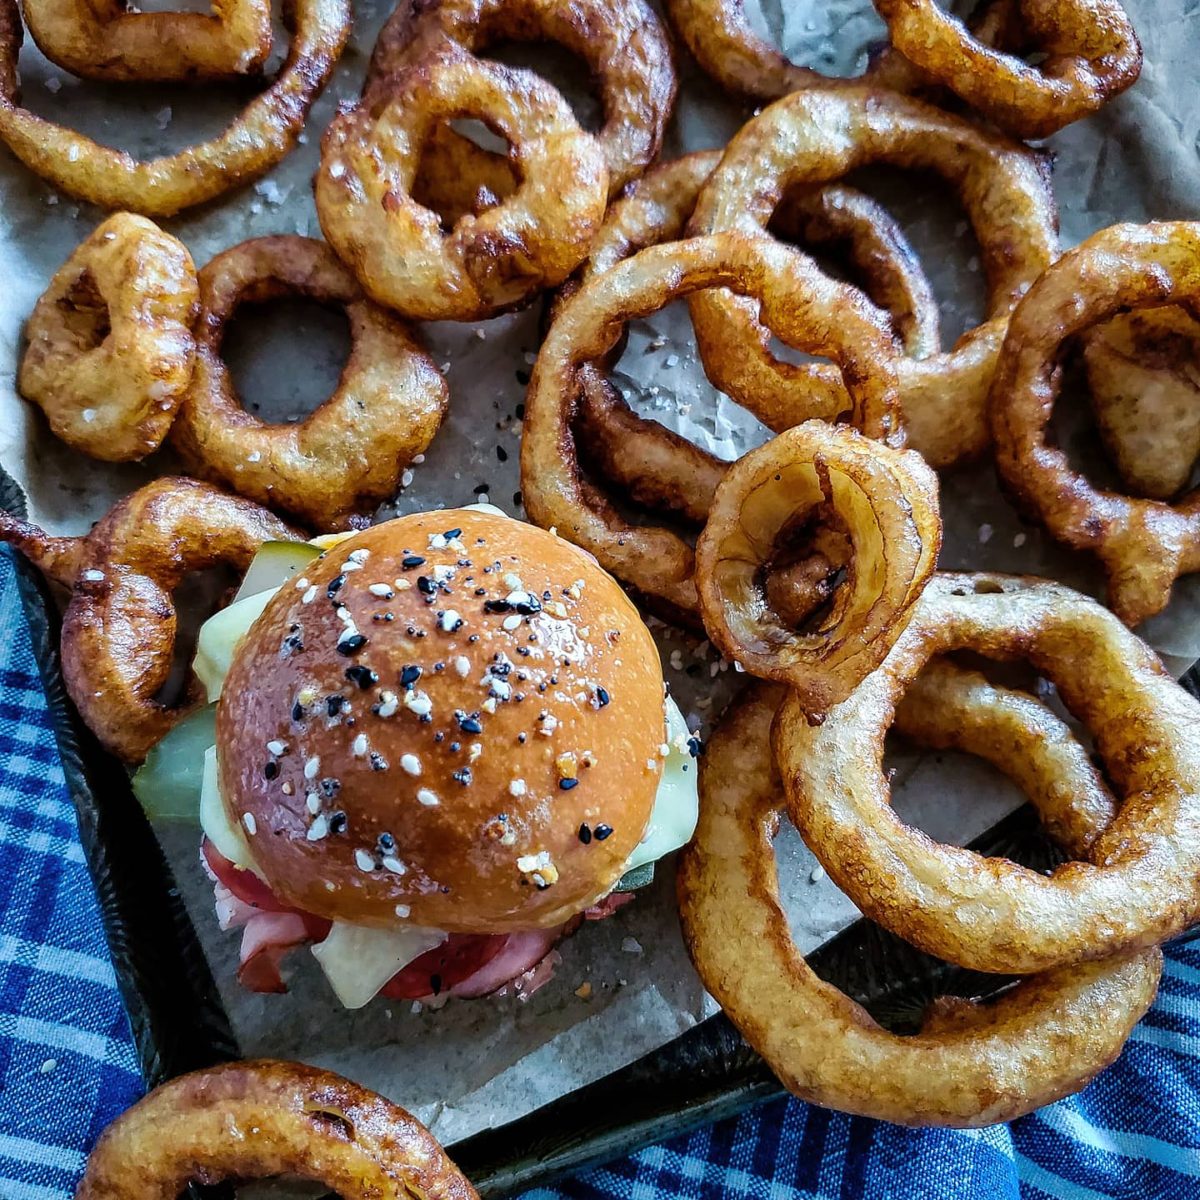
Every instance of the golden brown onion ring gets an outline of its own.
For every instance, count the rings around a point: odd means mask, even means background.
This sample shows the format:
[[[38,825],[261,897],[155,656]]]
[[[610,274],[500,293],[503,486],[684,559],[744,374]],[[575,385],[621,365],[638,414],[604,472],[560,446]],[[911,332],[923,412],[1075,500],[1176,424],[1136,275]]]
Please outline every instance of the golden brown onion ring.
[[[477,60],[448,40],[441,49],[371,90],[358,107],[335,118],[325,135],[315,189],[318,214],[327,239],[374,300],[416,319],[479,320],[525,303],[540,289],[560,283],[581,262],[604,216],[608,176],[597,141],[580,129],[567,104],[555,90],[533,74]],[[478,117],[511,142],[523,184],[507,200],[475,217],[465,216],[445,235],[437,214],[415,202],[412,194],[422,146],[436,123],[464,116]]]
[[[654,421],[635,415],[596,364],[588,363],[578,369],[581,390],[577,426],[587,458],[608,481],[622,486],[636,502],[652,509],[674,511],[699,524],[705,521],[715,486],[727,464]],[[938,344],[938,311],[931,289],[899,227],[880,205],[849,188],[832,187],[786,199],[776,219],[794,242],[818,244],[843,243],[869,297],[888,314],[906,351],[914,355]],[[700,190],[720,158],[720,151],[703,151],[652,168],[611,206],[579,277],[589,280],[641,249],[681,237]],[[555,307],[576,290],[579,280],[572,279],[559,290]]]
[[[610,196],[615,196],[658,156],[677,88],[670,42],[659,16],[642,0],[486,0],[401,0],[380,32],[371,61],[366,89],[391,86],[387,77],[426,58],[448,38],[475,54],[495,40],[550,41],[564,46],[588,64],[603,101],[604,122],[597,134],[608,170]],[[465,204],[483,184],[501,201],[513,190],[514,176],[505,190],[495,191],[505,157],[485,150],[445,127],[438,131],[438,154],[452,143],[451,160],[461,174],[457,180],[436,165],[436,153],[427,158],[435,173],[425,186],[426,205],[442,213],[479,211]]]
[[[1044,156],[918,101],[876,89],[843,87],[792,94],[767,108],[736,134],[699,198],[689,231],[699,235],[726,230],[754,233],[764,230],[789,187],[826,184],[873,162],[936,172],[955,190],[975,228],[988,285],[986,320],[947,352],[900,362],[902,402],[911,445],[939,469],[982,452],[988,442],[985,399],[1008,317],[1018,299],[1055,257],[1057,221]],[[791,363],[775,358],[752,306],[721,291],[693,296],[690,307],[705,370],[713,382],[777,431],[814,416],[825,419],[845,403],[836,376],[823,364]]]
[[[704,626],[717,649],[756,676],[789,684],[812,721],[846,697],[887,655],[933,571],[941,543],[937,477],[916,451],[896,450],[850,429],[812,420],[779,435],[734,463],[718,486],[710,514],[696,546],[696,583]],[[852,544],[843,584],[835,591],[830,609],[802,632],[793,627],[770,603],[764,579],[785,537],[822,509],[834,513]]]
[[[200,273],[201,314],[197,326],[197,356],[193,379],[172,431],[172,442],[190,471],[216,481],[264,505],[282,510],[321,530],[342,529],[395,495],[404,467],[427,448],[439,427],[448,405],[448,388],[441,373],[404,322],[366,299],[354,278],[322,241],[296,236],[280,235],[247,241],[216,256]],[[227,326],[240,304],[296,295],[344,308],[350,325],[351,352],[335,392],[301,422],[271,425],[244,410],[220,351]]]
[[[1072,468],[1065,453],[1048,438],[1048,427],[1057,394],[1061,343],[1122,311],[1178,302],[1195,312],[1200,303],[1200,223],[1166,222],[1146,225],[1118,225],[1099,232],[1066,254],[1033,286],[1014,312],[992,386],[990,414],[999,473],[1008,493],[1061,543],[1097,554],[1107,574],[1109,606],[1129,625],[1135,625],[1166,607],[1175,578],[1200,569],[1200,488],[1188,493],[1173,505],[1102,490]]]
[[[757,685],[735,702],[708,744],[701,764],[699,821],[695,837],[681,855],[677,885],[685,940],[702,980],[747,1041],[765,1058],[786,1088],[803,1099],[840,1110],[906,1125],[982,1126],[1012,1119],[1079,1089],[1116,1057],[1133,1026],[1153,1001],[1161,970],[1161,954],[1155,949],[1133,956],[1061,968],[1024,981],[987,1006],[947,997],[936,1000],[917,1035],[901,1038],[879,1027],[860,1006],[810,970],[794,944],[780,900],[776,862],[771,842],[778,825],[780,781],[768,749],[768,734],[782,691]],[[1036,735],[1022,747],[1026,754],[1040,753]]]
[[[1001,52],[971,34],[961,20],[931,0],[874,0],[875,7],[888,25],[892,46],[929,78],[949,88],[987,118],[1016,137],[1040,139],[1099,109],[1107,100],[1131,86],[1140,74],[1143,53],[1134,29],[1120,4],[1113,0],[1021,0],[1016,24],[1028,51],[1024,56]],[[1036,66],[1026,61],[1029,51],[1041,56]]]
[[[1122,314],[1082,335],[1091,405],[1102,440],[1122,479],[1134,495],[1168,501],[1184,488],[1200,455],[1200,322],[1183,309],[1169,306]]]
[[[193,332],[199,297],[195,265],[185,245],[144,218],[124,213],[112,215],[73,251],[39,299],[24,329],[27,344],[17,380],[22,395],[41,406],[56,436],[93,457],[109,461],[139,460],[158,448],[165,437],[191,377],[195,355]]]
[[[937,574],[927,586],[908,625],[881,666],[817,727],[809,725],[800,698],[789,697],[781,708],[774,741],[792,820],[832,878],[867,915],[921,948],[962,966],[985,971],[1028,973],[1160,944],[1200,919],[1200,705],[1162,667],[1154,653],[1101,605],[1056,583],[1008,576]],[[1026,660],[1055,684],[1067,709],[1092,730],[1096,751],[1122,804],[1116,817],[1092,847],[1086,862],[1068,862],[1047,876],[1002,859],[986,859],[964,848],[942,845],[903,824],[893,810],[882,766],[883,740],[897,700],[931,656],[965,648],[995,660]]]
[[[171,673],[177,621],[171,593],[188,573],[224,563],[245,569],[264,540],[294,540],[300,535],[258,505],[188,479],[168,477],[153,481],[117,504],[84,538],[49,538],[43,531],[0,512],[0,539],[19,548],[51,577],[73,590],[62,624],[61,658],[65,686],[85,722],[108,751],[131,763],[139,762],[173,725],[203,700],[203,688],[193,676],[179,705],[167,707],[157,697]]]
[[[297,1063],[262,1060],[230,1063],[178,1077],[158,1087],[115,1120],[99,1137],[74,1200],[174,1200],[193,1183],[204,1185],[285,1175],[316,1181],[347,1199],[369,1196],[377,1200],[478,1200],[476,1193],[426,1128],[400,1107],[338,1075]]]
[[[593,553],[604,566],[625,583],[677,615],[695,614],[697,606],[691,547],[672,530],[631,525],[593,485],[581,478],[572,426],[578,403],[580,365],[603,360],[616,344],[627,321],[657,311],[672,300],[701,288],[724,286],[760,299],[764,321],[788,340],[837,361],[847,375],[849,421],[869,436],[892,442],[901,435],[895,407],[896,382],[895,351],[888,328],[858,290],[827,278],[810,260],[766,238],[722,235],[649,248],[588,281],[561,307],[543,342],[528,389],[521,463],[522,491],[529,516]]]
[[[292,35],[287,59],[270,86],[253,100],[224,132],[210,140],[154,160],[137,160],[122,151],[100,145],[85,136],[41,118],[18,105],[17,57],[23,35],[16,0],[0,0],[0,141],[34,173],[65,192],[104,209],[123,209],[151,216],[167,216],[209,201],[262,176],[286,156],[302,131],[309,110],[327,82],[349,36],[351,17],[349,0],[290,0],[283,13]]]
[[[266,0],[219,0],[211,13],[184,11],[143,12],[131,9],[121,0],[24,0],[23,11],[32,37],[45,57],[65,70],[83,78],[135,82],[208,81],[259,74],[272,46],[271,4]]]

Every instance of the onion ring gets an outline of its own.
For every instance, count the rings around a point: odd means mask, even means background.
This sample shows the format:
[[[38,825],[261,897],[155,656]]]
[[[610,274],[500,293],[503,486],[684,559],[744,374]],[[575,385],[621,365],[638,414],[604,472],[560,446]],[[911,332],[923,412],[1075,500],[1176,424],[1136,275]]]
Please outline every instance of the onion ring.
[[[326,237],[374,300],[416,319],[479,320],[525,303],[540,289],[558,284],[581,262],[604,216],[608,177],[598,143],[580,128],[565,101],[552,87],[531,74],[479,60],[451,42],[369,92],[357,109],[337,116],[325,134],[315,188],[318,214]],[[436,122],[469,115],[484,120],[511,143],[524,182],[510,198],[476,217],[464,217],[444,236],[438,216],[411,198],[421,147]]]
[[[1180,303],[1194,314],[1200,305],[1200,223],[1169,222],[1144,225],[1117,225],[1096,234],[1065,254],[1030,290],[1013,315],[991,391],[991,419],[998,471],[1009,494],[1060,542],[1097,554],[1107,575],[1109,605],[1130,626],[1164,609],[1177,576],[1200,570],[1200,489],[1193,490],[1173,505],[1101,490],[1072,468],[1063,452],[1048,441],[1048,427],[1057,391],[1058,359],[1062,342],[1126,309]]]
[[[528,389],[521,460],[521,481],[526,510],[535,522],[558,531],[596,556],[603,566],[640,594],[654,599],[666,612],[694,621],[698,603],[693,575],[694,557],[691,547],[673,531],[631,525],[598,490],[581,478],[572,425],[578,402],[579,366],[592,360],[603,361],[618,340],[626,321],[656,311],[672,300],[703,287],[725,286],[760,299],[764,320],[788,339],[834,359],[846,371],[851,423],[868,435],[891,442],[901,435],[896,409],[895,353],[890,334],[878,313],[857,290],[828,278],[807,259],[766,238],[720,235],[651,247],[584,283],[561,307],[542,345]]]
[[[285,1175],[317,1181],[346,1198],[370,1196],[379,1200],[478,1200],[476,1192],[425,1127],[401,1107],[337,1074],[296,1063],[259,1060],[224,1064],[178,1077],[160,1086],[121,1115],[104,1131],[92,1152],[74,1200],[175,1200],[191,1183],[215,1184],[228,1179],[246,1180]]]
[[[790,684],[812,721],[840,702],[882,661],[906,624],[911,609],[934,570],[941,540],[937,477],[917,452],[893,449],[849,429],[812,420],[779,435],[733,464],[717,488],[710,515],[696,546],[695,575],[702,619],[713,644],[755,676]],[[831,609],[809,630],[798,632],[770,604],[762,576],[775,554],[779,539],[822,507],[829,507],[849,534],[852,550],[846,565],[847,578],[836,591]]]
[[[743,1036],[767,1061],[789,1091],[812,1103],[905,1125],[982,1126],[1012,1119],[1075,1091],[1116,1058],[1132,1027],[1153,1001],[1161,971],[1161,953],[1154,949],[1131,957],[1065,967],[1028,979],[986,1006],[946,996],[936,1000],[917,1035],[901,1038],[879,1027],[857,1003],[813,973],[795,947],[780,900],[777,870],[771,840],[777,828],[780,782],[767,749],[768,733],[781,691],[757,685],[736,701],[707,745],[700,776],[700,815],[695,837],[679,858],[678,891],[685,941],[702,980]],[[1036,756],[1040,745],[1034,737],[1021,749]]]
[[[74,250],[38,301],[24,329],[28,344],[17,375],[20,392],[43,410],[55,435],[90,456],[108,461],[137,461],[156,449],[164,439],[191,377],[196,352],[192,329],[199,307],[196,268],[185,245],[144,218],[122,212],[111,216]]]
[[[959,19],[932,0],[874,0],[875,7],[886,22],[893,47],[925,75],[944,85],[1014,137],[1043,138],[1099,109],[1107,100],[1131,86],[1141,73],[1142,53],[1138,38],[1121,5],[1114,0],[1020,0],[1017,26],[1025,41],[1044,57],[1033,67],[1021,57],[1000,51],[974,37]]]
[[[929,89],[932,80],[891,47],[883,47],[873,55],[864,73],[856,80],[835,79],[793,62],[755,33],[745,15],[744,0],[664,0],[671,22],[703,70],[733,95],[757,102],[768,102],[806,88],[827,88],[860,82],[904,92]],[[1012,25],[1012,0],[992,0],[971,24],[975,38],[984,45],[1003,44],[1002,34]]]
[[[1185,487],[1200,456],[1200,322],[1181,308],[1170,306],[1122,314],[1087,332],[1082,337],[1091,405],[1101,438],[1122,480],[1133,494],[1160,500],[1172,499]]]
[[[121,209],[153,216],[168,216],[211,200],[264,175],[287,155],[302,132],[309,109],[327,82],[349,36],[351,19],[349,0],[288,0],[283,14],[292,34],[287,60],[270,86],[253,100],[224,132],[208,141],[153,160],[139,160],[35,115],[18,105],[17,57],[23,35],[16,0],[0,0],[0,141],[33,172],[66,193],[105,209]]]
[[[1027,973],[1157,945],[1200,919],[1200,705],[1163,669],[1154,653],[1100,604],[1052,582],[1004,576],[938,574],[930,582],[886,661],[817,727],[809,725],[800,698],[789,697],[781,708],[774,741],[792,820],[833,880],[870,917],[924,950],[965,967],[992,972]],[[1024,659],[1053,680],[1067,708],[1093,731],[1096,750],[1123,803],[1109,827],[1096,841],[1085,862],[1068,862],[1047,876],[1001,859],[985,859],[966,849],[939,844],[903,824],[892,809],[882,768],[883,740],[897,699],[931,656],[965,648],[995,659]]]
[[[594,363],[579,367],[580,401],[576,427],[588,459],[608,481],[621,485],[637,503],[655,510],[670,510],[700,525],[707,517],[715,487],[728,464],[653,420],[637,416]],[[845,243],[871,300],[887,312],[903,345],[911,355],[938,343],[938,313],[931,289],[898,225],[876,202],[848,188],[832,187],[784,201],[779,216],[794,241],[817,243]],[[700,151],[651,168],[621,199],[612,204],[579,277],[590,280],[641,249],[681,237],[700,190],[720,159],[720,151]],[[573,278],[556,295],[555,310],[579,285]]]
[[[390,89],[389,76],[426,58],[447,39],[476,54],[493,40],[553,41],[582,57],[597,82],[604,108],[604,123],[597,135],[609,173],[609,196],[615,196],[657,158],[676,95],[677,86],[670,43],[660,18],[644,0],[573,0],[569,5],[556,0],[401,0],[380,33],[371,59],[366,92],[378,85]],[[454,142],[453,163],[462,173],[458,179],[443,171],[427,189],[428,206],[440,212],[472,212],[461,201],[482,183],[494,185],[504,156],[490,153],[452,130],[441,131],[439,151]],[[512,184],[495,195],[502,200],[513,190]]]
[[[986,320],[947,352],[900,362],[901,398],[911,444],[938,469],[982,453],[988,442],[986,407],[988,389],[1009,314],[1019,298],[1056,256],[1056,219],[1044,157],[1001,136],[906,97],[858,86],[792,94],[769,107],[736,134],[700,197],[689,230],[696,235],[728,230],[761,232],[789,187],[829,183],[862,166],[881,162],[939,173],[956,191],[974,225],[989,286]],[[811,417],[827,418],[845,402],[835,374],[822,364],[793,364],[775,358],[752,306],[715,290],[694,296],[689,303],[704,366],[710,380],[778,432]]]
[[[271,7],[267,0],[217,0],[212,12],[133,12],[120,0],[24,0],[23,9],[32,37],[46,58],[70,73],[88,79],[141,82],[211,81],[259,74],[272,47]]]
[[[61,658],[64,683],[82,718],[107,750],[129,763],[138,763],[177,721],[202,702],[203,689],[193,676],[179,705],[167,707],[156,698],[171,673],[176,632],[176,614],[171,593],[188,573],[226,562],[245,569],[264,540],[296,540],[299,535],[260,506],[188,479],[167,477],[148,484],[114,506],[84,538],[49,538],[43,531],[0,512],[0,539],[16,546],[52,578],[73,590],[62,624]]]
[[[293,514],[309,525],[326,531],[346,527],[395,495],[404,467],[427,448],[439,427],[448,405],[448,389],[440,370],[401,320],[365,299],[355,279],[322,241],[298,236],[281,235],[247,241],[216,256],[200,273],[201,316],[197,326],[197,356],[193,380],[172,431],[172,442],[189,469],[261,503]],[[245,411],[220,352],[227,324],[242,302],[258,302],[294,294],[344,308],[350,324],[352,347],[336,391],[302,422],[271,425]]]

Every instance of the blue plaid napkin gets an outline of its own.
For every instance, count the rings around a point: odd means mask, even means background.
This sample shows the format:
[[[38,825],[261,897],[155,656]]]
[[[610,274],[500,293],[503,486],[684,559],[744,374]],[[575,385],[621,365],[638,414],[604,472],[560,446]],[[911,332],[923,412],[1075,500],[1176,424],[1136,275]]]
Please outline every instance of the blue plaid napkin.
[[[528,1192],[526,1200],[589,1197],[652,1200],[669,1197],[819,1198],[823,1200],[1046,1200],[1194,1200],[1200,1193],[1200,951],[1195,945],[1170,952],[1159,998],[1118,1061],[1083,1093],[1015,1123],[980,1131],[910,1131],[782,1100],[589,1172],[558,1187]],[[109,961],[7,552],[0,548],[0,887],[0,1200],[67,1200],[99,1131],[142,1092],[129,1033]]]

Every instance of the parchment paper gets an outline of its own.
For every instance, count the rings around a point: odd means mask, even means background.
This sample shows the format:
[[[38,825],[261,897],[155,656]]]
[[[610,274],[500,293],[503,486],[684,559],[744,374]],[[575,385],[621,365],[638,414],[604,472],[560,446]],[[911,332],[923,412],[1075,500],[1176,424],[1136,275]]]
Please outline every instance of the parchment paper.
[[[664,864],[650,894],[564,944],[558,977],[525,1005],[513,999],[451,1004],[436,1012],[380,1001],[352,1014],[337,1007],[308,954],[295,954],[288,996],[250,996],[234,983],[238,937],[219,934],[211,912],[211,890],[198,865],[195,830],[164,827],[160,831],[244,1052],[305,1058],[341,1070],[410,1106],[447,1143],[517,1117],[654,1049],[713,1011],[683,951],[672,901],[672,870]],[[1193,85],[1200,26],[1188,0],[1126,0],[1147,50],[1142,81],[1101,114],[1051,139],[1065,245],[1115,221],[1200,216],[1200,99]],[[6,156],[0,172],[0,459],[26,488],[33,517],[55,531],[81,532],[118,496],[175,466],[166,452],[140,465],[115,467],[86,460],[52,439],[39,415],[17,398],[14,383],[22,323],[56,267],[102,215],[55,193]],[[519,405],[537,346],[539,313],[535,309],[476,326],[435,325],[423,331],[450,381],[453,405],[447,423],[394,506],[399,512],[467,503],[481,495],[518,516]],[[236,88],[174,89],[96,86],[69,78],[28,47],[20,58],[26,99],[32,108],[139,154],[161,152],[215,132],[241,103]],[[303,145],[262,182],[198,214],[168,223],[202,264],[217,251],[251,236],[280,232],[320,235],[309,192],[319,138],[337,102],[355,96],[384,9],[359,3],[353,41],[314,113]],[[636,406],[728,458],[764,437],[764,430],[703,381],[682,305],[635,325],[615,376]],[[241,390],[251,408],[280,417],[304,412],[333,386],[345,350],[344,327],[310,308],[284,305],[234,326],[227,349]],[[945,565],[1048,574],[1095,592],[1100,579],[1088,561],[1053,545],[1000,500],[987,464],[952,473],[944,479]],[[936,837],[962,842],[982,832],[1020,800],[1015,791],[982,764],[957,755],[893,754],[897,808]],[[950,340],[977,316],[982,286],[966,224],[928,181],[883,179],[876,184],[905,221],[944,304],[944,337]],[[751,18],[794,57],[833,73],[852,73],[882,29],[867,0],[765,0],[761,9],[750,0]],[[778,846],[795,934],[803,950],[811,950],[853,919],[856,910],[824,877],[797,836],[785,829]],[[735,672],[694,639],[661,627],[665,672],[693,727],[705,729],[735,688]],[[664,156],[723,144],[746,116],[684,60],[682,95]],[[1194,579],[1181,584],[1171,610],[1147,631],[1179,670],[1200,654],[1200,590]],[[522,47],[501,57],[543,69],[591,119],[597,108],[572,85],[579,72],[539,47]],[[1084,460],[1093,447],[1068,421],[1065,435]]]

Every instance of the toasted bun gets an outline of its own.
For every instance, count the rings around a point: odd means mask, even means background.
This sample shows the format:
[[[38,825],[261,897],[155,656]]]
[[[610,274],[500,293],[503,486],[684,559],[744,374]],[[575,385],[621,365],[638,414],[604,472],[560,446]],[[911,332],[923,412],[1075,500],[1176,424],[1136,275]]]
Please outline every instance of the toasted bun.
[[[648,824],[662,768],[663,686],[658,651],[636,610],[610,576],[580,549],[534,526],[473,509],[407,516],[369,529],[335,545],[279,591],[240,644],[218,708],[219,777],[230,818],[248,828],[254,860],[275,894],[290,905],[333,919],[388,927],[400,921],[452,931],[497,932],[561,924],[610,891]]]

